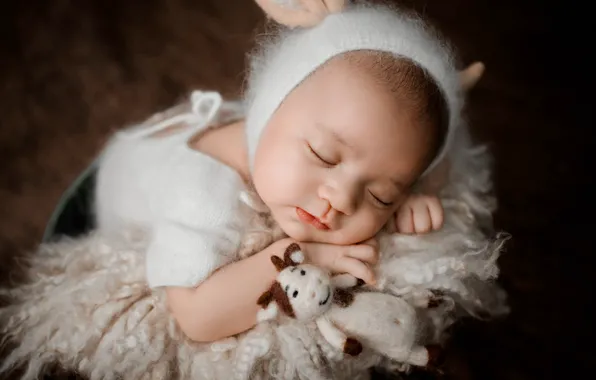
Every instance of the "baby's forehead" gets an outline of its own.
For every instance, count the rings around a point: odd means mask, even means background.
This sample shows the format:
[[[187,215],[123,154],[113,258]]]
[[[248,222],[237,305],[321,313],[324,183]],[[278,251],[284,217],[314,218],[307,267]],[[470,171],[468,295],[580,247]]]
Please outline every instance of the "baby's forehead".
[[[354,128],[369,130],[370,124],[378,121],[376,115],[381,115],[394,120],[397,127],[403,127],[398,131],[394,128],[376,128],[375,132],[383,138],[396,138],[396,131],[401,138],[419,133],[408,128],[424,130],[424,134],[434,140],[430,145],[441,145],[448,128],[449,114],[446,99],[437,82],[426,70],[412,60],[396,56],[390,53],[377,51],[359,50],[338,55],[327,62],[316,71],[311,80],[320,82],[314,85],[314,91],[319,89],[325,92],[327,96],[323,101],[338,99],[345,103],[344,109],[357,107],[359,113],[356,117],[362,116],[362,120]],[[381,104],[371,112],[367,112],[376,104]],[[358,96],[353,93],[363,93],[367,96]]]
[[[309,95],[312,102],[336,103],[343,102],[345,107],[352,107],[358,102],[365,104],[382,101],[385,105],[376,112],[390,113],[403,120],[406,116],[408,123],[430,122],[435,123],[441,118],[440,114],[446,113],[446,104],[441,91],[436,81],[429,75],[427,71],[412,60],[396,56],[389,53],[377,51],[360,50],[341,54],[332,58],[319,67],[315,72],[301,83],[299,87],[306,85],[311,90]],[[316,95],[324,92],[324,97]],[[360,92],[364,96],[358,96]]]
[[[324,75],[337,70],[344,70],[372,81],[381,88],[393,92],[412,91],[418,87],[420,83],[426,82],[430,82],[438,86],[425,69],[411,59],[397,56],[391,53],[375,50],[356,50],[340,54],[323,63],[314,73],[320,72]]]

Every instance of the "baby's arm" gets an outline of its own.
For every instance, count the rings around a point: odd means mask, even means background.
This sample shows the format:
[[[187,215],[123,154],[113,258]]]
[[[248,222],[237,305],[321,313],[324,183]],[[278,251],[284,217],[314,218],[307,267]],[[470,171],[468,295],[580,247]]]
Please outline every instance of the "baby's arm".
[[[291,243],[290,239],[283,239],[274,243],[262,251],[246,259],[230,264],[219,269],[195,288],[175,287],[166,288],[169,309],[183,331],[192,341],[209,342],[234,335],[247,330],[256,324],[256,317],[260,307],[256,302],[260,295],[268,289],[277,276],[276,268],[271,264],[270,256],[275,255],[283,257],[283,253],[287,246]]]

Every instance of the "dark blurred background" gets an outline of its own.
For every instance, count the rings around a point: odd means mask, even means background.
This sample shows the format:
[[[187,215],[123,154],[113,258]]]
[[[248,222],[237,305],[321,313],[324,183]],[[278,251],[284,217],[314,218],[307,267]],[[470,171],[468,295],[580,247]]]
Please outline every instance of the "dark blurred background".
[[[497,226],[513,235],[502,260],[502,283],[510,295],[512,313],[506,320],[487,323],[466,321],[458,326],[449,347],[444,379],[534,379],[579,378],[589,374],[594,361],[594,347],[592,278],[596,276],[591,264],[594,253],[595,195],[593,90],[593,28],[587,8],[569,1],[546,5],[542,1],[484,0],[395,1],[426,15],[459,48],[464,64],[478,59],[486,62],[487,74],[470,94],[468,114],[475,136],[491,145],[495,154],[495,178],[500,207],[496,217]],[[0,207],[0,277],[10,276],[12,259],[38,245],[46,223],[61,194],[94,158],[113,129],[143,118],[174,103],[194,87],[217,89],[231,98],[240,94],[244,76],[245,56],[265,18],[252,0],[55,0],[51,1],[5,0],[0,3]]]

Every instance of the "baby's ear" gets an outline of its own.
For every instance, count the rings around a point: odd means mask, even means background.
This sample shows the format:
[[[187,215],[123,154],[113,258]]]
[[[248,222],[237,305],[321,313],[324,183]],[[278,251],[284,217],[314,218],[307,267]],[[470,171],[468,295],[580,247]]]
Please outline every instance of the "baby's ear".
[[[480,79],[484,73],[485,69],[485,65],[481,62],[474,62],[464,69],[460,71],[459,78],[460,76],[460,83],[464,91],[468,91],[475,86]]]
[[[287,266],[294,266],[303,263],[305,259],[304,254],[300,247],[297,243],[291,243],[286,249],[284,253],[284,261]]]

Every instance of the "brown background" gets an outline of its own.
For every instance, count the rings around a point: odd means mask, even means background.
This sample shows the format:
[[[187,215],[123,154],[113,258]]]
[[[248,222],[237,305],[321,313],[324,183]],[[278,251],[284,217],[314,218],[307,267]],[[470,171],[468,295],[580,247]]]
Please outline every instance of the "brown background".
[[[465,323],[456,331],[445,370],[447,379],[542,379],[576,377],[568,371],[586,373],[594,358],[594,336],[588,309],[594,306],[592,272],[594,209],[589,197],[594,193],[592,152],[595,147],[591,133],[594,126],[591,94],[586,90],[592,85],[591,42],[586,37],[592,28],[584,10],[569,2],[548,8],[539,1],[483,0],[400,1],[427,15],[459,47],[464,62],[479,59],[487,63],[487,75],[470,95],[469,116],[477,137],[492,144],[496,157],[495,176],[500,205],[496,224],[514,236],[502,261],[502,282],[510,293],[513,312],[507,320],[488,324]],[[194,87],[218,89],[230,97],[240,92],[246,53],[264,16],[251,0],[156,0],[134,1],[92,0],[4,1],[0,4],[0,275],[7,279],[12,258],[38,245],[45,224],[61,193],[96,154],[113,129],[137,120],[171,104]]]

